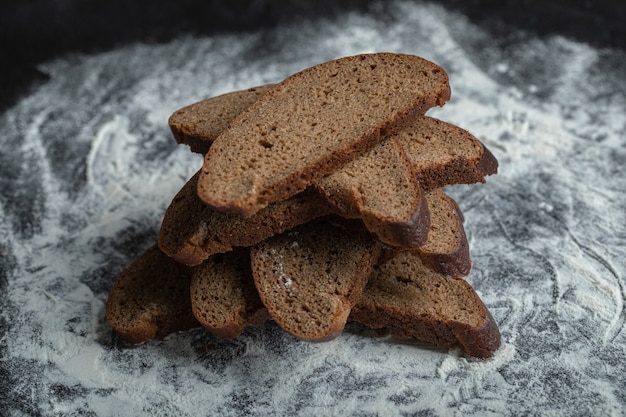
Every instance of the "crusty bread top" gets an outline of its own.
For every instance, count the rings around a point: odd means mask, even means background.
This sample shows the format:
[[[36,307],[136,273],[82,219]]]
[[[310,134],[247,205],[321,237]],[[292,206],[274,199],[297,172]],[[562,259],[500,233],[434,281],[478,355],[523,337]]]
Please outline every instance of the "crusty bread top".
[[[331,209],[316,193],[305,191],[287,200],[271,204],[252,216],[245,218],[235,213],[222,213],[211,209],[199,199],[196,192],[199,173],[196,173],[175,196],[166,212],[161,225],[158,244],[161,250],[179,262],[191,266],[198,265],[212,254],[229,251],[235,246],[250,246],[277,233],[279,233],[323,215],[330,213]]]
[[[109,294],[106,306],[106,317],[112,328],[124,339],[133,343],[139,343],[155,338],[160,339],[173,332],[200,326],[192,314],[189,292],[190,279],[182,273],[177,264],[162,253],[155,244],[147,250],[128,266],[117,279]]]
[[[422,188],[426,191],[452,184],[467,184],[479,182],[485,182],[485,176],[497,174],[498,162],[491,152],[477,139],[469,132],[461,128],[446,122],[426,116],[416,118],[407,126],[397,131],[391,136],[399,142],[405,151]]]
[[[198,193],[202,200],[217,210],[238,212],[247,217],[271,202],[283,200],[301,191],[317,179],[328,174],[372,147],[382,139],[386,128],[403,124],[434,106],[444,104],[449,98],[450,92],[447,74],[437,65],[416,56],[384,53],[343,58],[316,66],[292,75],[272,89],[235,118],[229,126],[215,141],[206,155],[198,186]]]
[[[371,270],[378,257],[380,249],[376,239],[364,230],[345,230],[324,218],[318,219],[260,243],[251,249],[251,261],[254,280],[262,300],[272,318],[286,331],[303,340],[322,341],[334,338],[342,332],[352,306],[357,302]]]
[[[315,187],[328,202],[335,207],[341,216],[349,218],[360,218],[371,232],[376,233],[381,241],[390,245],[408,248],[414,248],[426,243],[430,223],[427,203],[403,150],[395,139],[389,138],[382,141],[371,150],[349,162],[340,169],[329,175],[316,181]]]
[[[442,347],[450,347],[459,343],[467,355],[482,358],[491,357],[500,344],[500,334],[498,328],[491,315],[472,287],[462,278],[445,278],[425,266],[414,252],[404,251],[383,264],[376,267],[372,274],[358,304],[353,309],[351,318],[373,328],[387,328],[395,335],[403,337],[411,337],[430,342]]]
[[[188,144],[193,152],[205,154],[213,141],[228,125],[236,116],[256,101],[274,86],[273,83],[245,90],[231,92],[197,102],[177,110],[170,116],[168,123],[174,137],[178,143]]]
[[[252,275],[248,248],[236,248],[232,251],[224,254],[213,255],[194,270],[191,282],[191,301],[193,313],[200,323],[212,333],[224,339],[231,339],[240,335],[246,325],[260,325],[267,320],[269,316],[255,288]]]

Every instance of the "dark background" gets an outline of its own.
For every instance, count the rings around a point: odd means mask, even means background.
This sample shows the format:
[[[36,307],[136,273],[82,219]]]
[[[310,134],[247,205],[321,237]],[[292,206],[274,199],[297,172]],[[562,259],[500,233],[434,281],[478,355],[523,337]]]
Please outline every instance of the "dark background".
[[[207,0],[203,1],[191,0],[168,1],[164,0],[117,0],[99,1],[77,0],[3,0],[0,6],[0,40],[2,59],[0,67],[0,111],[4,111],[40,82],[45,80],[45,75],[37,71],[37,64],[68,53],[93,53],[107,50],[132,42],[165,42],[184,34],[207,35],[223,32],[244,31],[255,31],[297,19],[312,19],[326,17],[352,10],[379,15],[384,20],[384,7],[371,7],[377,2],[370,0],[337,1],[333,0],[231,0],[227,1]],[[558,34],[599,47],[626,48],[626,8],[623,0],[577,1],[557,0],[433,0],[447,8],[464,14],[475,23],[494,34],[499,39],[504,39],[517,29],[540,36]]]

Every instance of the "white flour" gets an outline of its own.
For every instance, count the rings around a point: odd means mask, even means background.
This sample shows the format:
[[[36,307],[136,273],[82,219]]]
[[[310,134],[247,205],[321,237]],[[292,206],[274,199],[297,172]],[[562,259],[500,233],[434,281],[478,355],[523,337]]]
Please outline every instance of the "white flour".
[[[626,189],[626,100],[618,69],[604,71],[603,58],[619,52],[601,51],[558,37],[518,40],[517,55],[497,55],[497,49],[481,52],[477,45],[489,36],[460,17],[438,7],[397,2],[392,25],[356,13],[337,20],[279,28],[270,33],[280,47],[265,56],[253,53],[262,38],[256,35],[225,36],[208,39],[183,38],[164,45],[136,45],[99,55],[67,57],[42,66],[51,80],[4,115],[0,127],[3,149],[14,149],[26,185],[44,197],[21,209],[0,200],[0,228],[7,242],[0,245],[3,257],[15,259],[8,280],[7,308],[1,314],[10,320],[4,360],[14,375],[10,391],[25,414],[28,400],[44,416],[92,411],[99,416],[128,415],[350,415],[354,414],[398,416],[424,411],[425,415],[492,415],[548,413],[618,415],[626,404],[622,388],[625,383]],[[175,144],[166,126],[168,115],[182,106],[213,95],[280,80],[297,70],[337,57],[378,50],[418,54],[443,66],[450,75],[452,99],[444,108],[431,110],[431,115],[464,127],[484,141],[500,161],[500,173],[485,184],[448,189],[464,210],[474,265],[470,279],[502,329],[503,346],[492,361],[468,361],[457,351],[439,351],[423,344],[377,337],[355,326],[338,339],[321,345],[298,342],[272,325],[249,330],[237,341],[220,341],[198,330],[132,348],[119,345],[104,320],[104,302],[115,277],[136,256],[155,241],[162,214],[176,192],[201,165],[202,158]],[[546,73],[525,84],[507,83],[525,65],[535,65]],[[39,221],[21,230],[13,224],[27,209],[38,215]],[[555,57],[551,62],[530,53],[537,50]]]

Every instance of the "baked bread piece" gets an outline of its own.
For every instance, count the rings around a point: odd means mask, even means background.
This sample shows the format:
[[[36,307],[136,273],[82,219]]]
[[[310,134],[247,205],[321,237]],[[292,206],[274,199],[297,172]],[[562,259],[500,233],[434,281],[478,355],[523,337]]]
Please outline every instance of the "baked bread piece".
[[[213,334],[225,339],[233,339],[242,333],[246,325],[259,326],[270,318],[256,290],[252,276],[249,252],[248,248],[236,248],[232,251],[224,254],[217,254],[212,256],[195,268],[191,281],[191,303],[193,314],[201,324]]]
[[[444,348],[460,345],[467,356],[482,358],[490,358],[500,345],[500,334],[497,325],[479,297],[471,286],[462,278],[445,278],[425,266],[417,255],[410,251],[405,251],[383,264],[376,267],[368,279],[368,283],[357,305],[352,310],[349,320],[354,320],[374,329],[387,328],[391,334],[401,337],[422,340]]]
[[[423,190],[428,191],[448,185],[461,184],[484,183],[485,177],[497,173],[498,163],[495,157],[480,141],[467,131],[452,124],[426,116],[417,118],[404,128],[397,131],[390,136],[398,141],[403,148]]]
[[[428,191],[448,185],[463,183],[467,184],[485,181],[485,177],[497,173],[498,163],[492,153],[475,137],[466,130],[440,120],[425,116],[419,116],[405,128],[395,132],[393,136],[403,149],[424,191]],[[230,121],[223,117],[215,119],[212,124],[209,120],[212,114],[224,114],[233,115],[238,114],[250,106],[250,101],[257,98],[257,94],[246,90],[231,93],[240,100],[222,100],[220,96],[202,101],[187,107],[190,120],[199,119],[206,120],[212,126],[202,129],[195,127],[170,124],[170,128],[179,143],[191,144],[185,137],[192,137],[197,141],[207,141],[205,145],[191,146],[198,152],[205,153],[218,134],[227,128]],[[272,85],[255,88],[258,89],[269,89]]]
[[[312,341],[325,341],[336,337],[342,332],[352,307],[358,300],[380,252],[380,242],[362,228],[347,230],[325,217],[303,225],[262,242],[251,248],[251,262],[254,281],[260,296],[270,315],[284,330],[301,339]]]
[[[430,229],[426,243],[418,248],[416,252],[424,264],[429,268],[445,276],[463,277],[470,273],[472,264],[469,252],[469,246],[463,224],[463,216],[456,202],[444,193],[442,189],[435,189],[426,194],[430,216]]]
[[[197,102],[176,111],[170,116],[168,123],[173,135],[177,142],[189,145],[193,152],[205,154],[213,141],[228,125],[236,116],[256,101],[274,86],[273,83],[245,90],[231,92]]]
[[[386,53],[378,53],[343,58],[316,66],[292,75],[273,88],[234,119],[230,125],[214,142],[206,155],[198,185],[198,193],[201,199],[216,210],[250,216],[271,202],[282,201],[303,190],[316,180],[330,173],[371,148],[383,138],[387,128],[398,127],[434,106],[443,104],[449,99],[450,91],[447,74],[437,65],[416,56]]]
[[[154,245],[148,249],[127,267],[118,278],[110,291],[106,305],[106,313],[107,321],[119,336],[132,343],[140,343],[154,338],[160,339],[173,332],[190,329],[199,325],[192,313],[189,291],[191,279],[183,274],[176,263],[160,251],[158,247]]]
[[[357,157],[335,172],[316,181],[315,188],[342,217],[362,220],[368,230],[376,234],[382,242],[395,246],[406,248],[416,248],[426,242],[430,225],[428,206],[426,200],[402,149],[394,139],[384,139],[381,143],[363,155]]]
[[[328,214],[332,211],[316,193],[306,191],[284,201],[271,204],[251,217],[245,218],[235,213],[222,213],[211,209],[199,199],[196,192],[199,173],[196,173],[183,187],[173,199],[164,216],[160,230],[158,244],[162,251],[180,263],[191,266],[198,265],[211,255],[228,251],[235,246],[250,246],[272,236],[323,215]]]

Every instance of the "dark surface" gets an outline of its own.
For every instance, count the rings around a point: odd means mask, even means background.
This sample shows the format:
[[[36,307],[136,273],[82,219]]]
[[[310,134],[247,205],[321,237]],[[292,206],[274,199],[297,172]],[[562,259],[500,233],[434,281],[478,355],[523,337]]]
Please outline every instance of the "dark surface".
[[[259,31],[297,19],[328,18],[350,10],[373,13],[385,19],[385,3],[368,0],[332,1],[262,0],[206,1],[186,0],[174,2],[161,0],[120,1],[39,0],[27,2],[16,0],[7,0],[0,7],[0,33],[3,61],[0,71],[0,110],[4,110],[25,94],[33,84],[47,77],[37,70],[37,64],[70,53],[90,53],[104,51],[132,42],[164,42],[185,34],[205,35],[221,32]],[[626,8],[623,1],[604,0],[600,1],[556,1],[441,0],[434,2],[461,13],[499,38],[505,40],[516,28],[538,35],[558,34],[599,47],[626,48]]]

